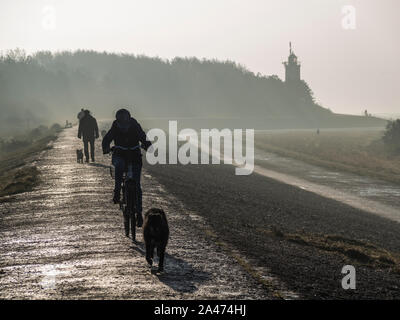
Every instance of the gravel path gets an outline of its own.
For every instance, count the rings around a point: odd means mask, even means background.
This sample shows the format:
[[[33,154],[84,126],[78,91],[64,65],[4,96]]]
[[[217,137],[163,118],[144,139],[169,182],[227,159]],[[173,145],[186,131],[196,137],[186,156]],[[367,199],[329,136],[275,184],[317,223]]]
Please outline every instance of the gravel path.
[[[143,171],[144,208],[161,207],[166,211],[171,229],[164,275],[152,275],[145,262],[141,229],[137,231],[139,244],[135,244],[123,235],[122,213],[111,202],[112,181],[108,173],[109,156],[100,155],[100,144],[97,140],[97,162],[93,164],[76,164],[75,149],[80,148],[80,143],[76,136],[76,127],[62,132],[51,149],[43,152],[37,159],[36,164],[40,171],[43,182],[34,191],[15,196],[13,201],[0,203],[0,299],[268,299],[276,296],[252,271],[246,270],[246,265],[238,254],[232,254],[228,246],[216,244],[212,229],[196,212],[187,210],[182,202],[167,192],[149,172]]]

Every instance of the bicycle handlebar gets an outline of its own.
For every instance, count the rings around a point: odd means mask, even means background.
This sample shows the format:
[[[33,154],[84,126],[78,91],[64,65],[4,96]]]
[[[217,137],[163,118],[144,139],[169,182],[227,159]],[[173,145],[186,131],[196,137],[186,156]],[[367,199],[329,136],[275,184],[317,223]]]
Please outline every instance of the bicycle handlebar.
[[[111,147],[111,151],[114,152],[115,149],[128,150],[134,150],[141,147],[139,146],[141,145],[138,145],[133,147],[129,147],[115,146]]]

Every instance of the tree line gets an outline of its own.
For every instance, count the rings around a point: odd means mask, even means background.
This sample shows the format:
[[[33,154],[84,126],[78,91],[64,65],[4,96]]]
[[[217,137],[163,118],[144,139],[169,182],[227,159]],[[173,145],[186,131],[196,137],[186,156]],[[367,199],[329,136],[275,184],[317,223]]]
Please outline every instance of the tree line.
[[[312,92],[307,83],[303,81],[288,85],[275,75],[265,76],[251,72],[244,67],[232,61],[202,60],[195,58],[177,58],[170,60],[140,55],[123,54],[89,51],[62,52],[54,53],[43,51],[30,55],[21,50],[12,50],[0,55],[0,106],[1,116],[0,125],[3,131],[15,130],[21,127],[30,128],[47,121],[76,118],[76,112],[83,108],[89,108],[96,116],[110,118],[117,108],[128,105],[132,107],[137,117],[226,117],[262,117],[279,116],[306,117],[310,114],[326,114],[331,112],[316,103]]]

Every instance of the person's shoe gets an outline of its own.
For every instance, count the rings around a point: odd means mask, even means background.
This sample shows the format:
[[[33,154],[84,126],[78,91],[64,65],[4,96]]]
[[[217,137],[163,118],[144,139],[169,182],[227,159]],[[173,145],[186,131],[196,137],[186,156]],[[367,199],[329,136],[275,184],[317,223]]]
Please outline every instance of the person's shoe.
[[[93,158],[90,160],[93,162],[95,162],[95,159]]]
[[[143,218],[141,213],[137,213],[137,227],[142,227],[143,223]]]
[[[118,192],[114,192],[113,201],[114,204],[116,204],[120,202],[120,193]]]
[[[85,163],[89,163],[89,159],[87,159],[86,158]]]

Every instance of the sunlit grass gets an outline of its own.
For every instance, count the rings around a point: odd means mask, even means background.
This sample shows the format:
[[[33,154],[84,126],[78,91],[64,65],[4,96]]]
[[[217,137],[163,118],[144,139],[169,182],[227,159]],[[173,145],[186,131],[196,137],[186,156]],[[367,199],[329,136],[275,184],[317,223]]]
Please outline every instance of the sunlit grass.
[[[266,229],[259,229],[258,230],[269,236],[282,240],[284,240],[304,246],[308,246],[316,248],[320,250],[342,255],[352,263],[370,266],[381,269],[390,269],[396,273],[400,273],[400,255],[396,252],[391,252],[376,245],[365,241],[356,240],[337,235],[326,235],[307,233],[303,231],[294,233],[286,233],[276,228]]]
[[[264,150],[275,152],[281,155],[299,159],[309,163],[323,166],[332,169],[343,170],[359,174],[377,177],[392,182],[400,183],[400,156],[389,153],[386,149],[381,139],[383,131],[374,130],[368,131],[322,131],[318,134],[314,131],[299,131],[275,133],[262,133],[256,134],[255,141],[255,147]]]
[[[37,168],[29,164],[30,157],[39,152],[49,147],[49,142],[55,139],[57,135],[51,134],[38,140],[26,147],[18,149],[18,151],[0,154],[0,197],[28,191],[32,190],[39,180],[39,172]]]

